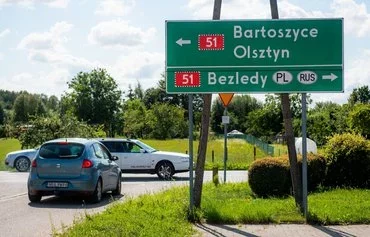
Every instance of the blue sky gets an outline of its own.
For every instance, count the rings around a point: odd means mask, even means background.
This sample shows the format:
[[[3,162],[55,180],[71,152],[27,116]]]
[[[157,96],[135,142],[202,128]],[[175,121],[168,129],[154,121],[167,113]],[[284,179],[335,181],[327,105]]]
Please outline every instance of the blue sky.
[[[143,0],[7,0],[0,0],[0,89],[17,91],[24,90],[34,93],[61,96],[67,89],[67,82],[80,71],[88,71],[97,67],[105,67],[118,83],[122,90],[127,90],[129,83],[133,86],[139,81],[145,89],[156,85],[165,69],[164,64],[165,20],[187,20],[212,19],[213,0],[159,0],[155,1]],[[278,0],[280,18],[344,18],[344,71],[345,93],[311,94],[314,101],[332,101],[338,103],[345,103],[353,88],[370,84],[370,1],[350,0]],[[269,4],[269,0],[223,0],[220,19],[271,19]],[[263,95],[255,95],[259,99],[263,100]]]

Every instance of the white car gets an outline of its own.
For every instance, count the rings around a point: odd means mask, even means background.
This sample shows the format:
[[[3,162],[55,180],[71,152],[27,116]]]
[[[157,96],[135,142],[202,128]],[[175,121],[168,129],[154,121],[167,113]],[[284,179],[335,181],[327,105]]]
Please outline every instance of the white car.
[[[135,139],[125,139],[106,138],[102,139],[97,139],[106,146],[113,155],[119,157],[119,160],[115,162],[120,166],[122,173],[144,173],[157,174],[160,179],[170,179],[176,173],[185,172],[189,171],[189,157],[187,154],[172,152],[159,151],[140,141]]]
[[[10,167],[15,168],[16,168],[17,171],[21,172],[25,172],[29,170],[30,166],[30,165],[36,154],[38,150],[39,149],[28,149],[26,150],[21,150],[8,153],[5,158],[5,164]]]

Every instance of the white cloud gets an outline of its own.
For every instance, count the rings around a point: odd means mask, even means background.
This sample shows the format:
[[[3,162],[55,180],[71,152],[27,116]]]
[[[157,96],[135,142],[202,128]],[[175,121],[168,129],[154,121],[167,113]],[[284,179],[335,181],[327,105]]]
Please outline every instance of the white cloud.
[[[71,77],[70,73],[66,70],[60,69],[54,69],[49,72],[45,72],[41,71],[41,72],[34,74],[29,73],[25,72],[14,75],[10,79],[6,80],[1,80],[3,89],[18,91],[25,90],[31,93],[35,93],[60,96],[67,88],[67,82]]]
[[[2,31],[0,31],[0,38],[2,38],[9,34],[10,33],[10,29],[6,29]]]
[[[330,7],[333,11],[333,16],[338,17],[343,17],[344,21],[345,33],[354,34],[359,37],[370,36],[370,15],[367,10],[365,3],[358,4],[353,0],[334,0]]]
[[[253,0],[248,1],[242,0],[230,0],[228,1],[222,2],[221,15],[221,19],[271,19],[271,13],[270,8],[269,1]],[[279,13],[279,18],[308,18],[325,17],[325,13],[318,11],[307,11],[300,7],[290,3],[285,0],[283,0],[278,3]],[[195,18],[206,19],[212,19],[212,15],[214,2],[213,0],[189,0],[187,6],[191,11]]]
[[[33,9],[35,4],[44,4],[52,8],[66,8],[68,5],[70,0],[0,0],[0,7],[4,6],[8,6],[12,4],[16,4],[22,7]]]
[[[109,72],[111,72],[113,77],[114,77],[122,88],[127,88],[129,84],[136,85],[137,81],[138,81],[142,84],[144,88],[147,88],[155,86],[164,70],[164,55],[159,53],[155,53],[145,52],[133,52],[127,55],[121,57],[113,66],[109,68]]]
[[[98,8],[95,12],[95,14],[103,16],[122,16],[132,11],[136,4],[135,0],[103,0],[99,3]]]
[[[128,22],[120,20],[115,20],[109,21],[102,22],[92,28],[88,36],[89,43],[102,45],[104,47],[116,47],[123,48],[139,46],[144,44],[150,41],[153,37],[156,31],[155,28],[150,28],[146,31],[136,27],[128,25]]]
[[[72,29],[73,25],[66,22],[58,22],[53,26],[51,27],[49,31],[40,33],[31,33],[29,34],[21,40],[17,47],[18,49],[39,50],[46,50],[65,51],[63,44],[68,41],[68,38],[64,35]]]
[[[343,17],[345,20],[344,29],[345,27],[345,33],[353,34],[359,37],[368,36],[370,35],[370,16],[365,3],[358,3],[354,0],[333,0],[330,8],[327,12],[317,11],[308,11],[298,6],[291,3],[287,0],[283,0],[278,3],[279,15],[280,18],[336,18]],[[268,1],[254,0],[247,1],[241,0],[230,0],[222,3],[221,14],[221,19],[271,19],[270,7]],[[206,19],[211,19],[213,10],[213,0],[189,0],[187,6],[190,10],[195,18]]]

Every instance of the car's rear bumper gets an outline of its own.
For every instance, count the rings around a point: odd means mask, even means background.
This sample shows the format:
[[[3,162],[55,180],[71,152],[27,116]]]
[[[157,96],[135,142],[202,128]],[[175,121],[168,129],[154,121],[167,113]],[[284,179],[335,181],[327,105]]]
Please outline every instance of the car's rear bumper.
[[[51,194],[59,192],[84,192],[89,193],[94,191],[95,189],[98,177],[86,176],[82,177],[78,179],[42,179],[38,177],[38,176],[34,174],[30,175],[28,182],[28,190],[30,194],[50,193]],[[47,187],[48,182],[68,183],[68,187]]]

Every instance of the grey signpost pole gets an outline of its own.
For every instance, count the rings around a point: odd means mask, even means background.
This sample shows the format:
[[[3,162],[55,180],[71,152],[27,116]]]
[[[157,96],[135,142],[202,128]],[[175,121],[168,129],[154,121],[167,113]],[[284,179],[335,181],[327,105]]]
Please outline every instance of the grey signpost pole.
[[[189,178],[190,198],[190,212],[192,215],[193,211],[194,200],[193,195],[194,197],[193,191],[194,193],[193,186],[193,140],[193,95],[191,94],[190,93],[188,97],[189,101],[188,103],[189,123]]]
[[[307,131],[306,127],[307,119],[306,110],[307,112],[306,103],[306,93],[302,93],[302,193],[304,213],[305,219],[307,220],[308,203],[307,202]]]
[[[226,183],[226,173],[227,157],[228,152],[227,149],[227,124],[229,124],[225,122],[224,125],[224,183]],[[227,106],[225,106],[224,113],[225,118],[227,115]]]

